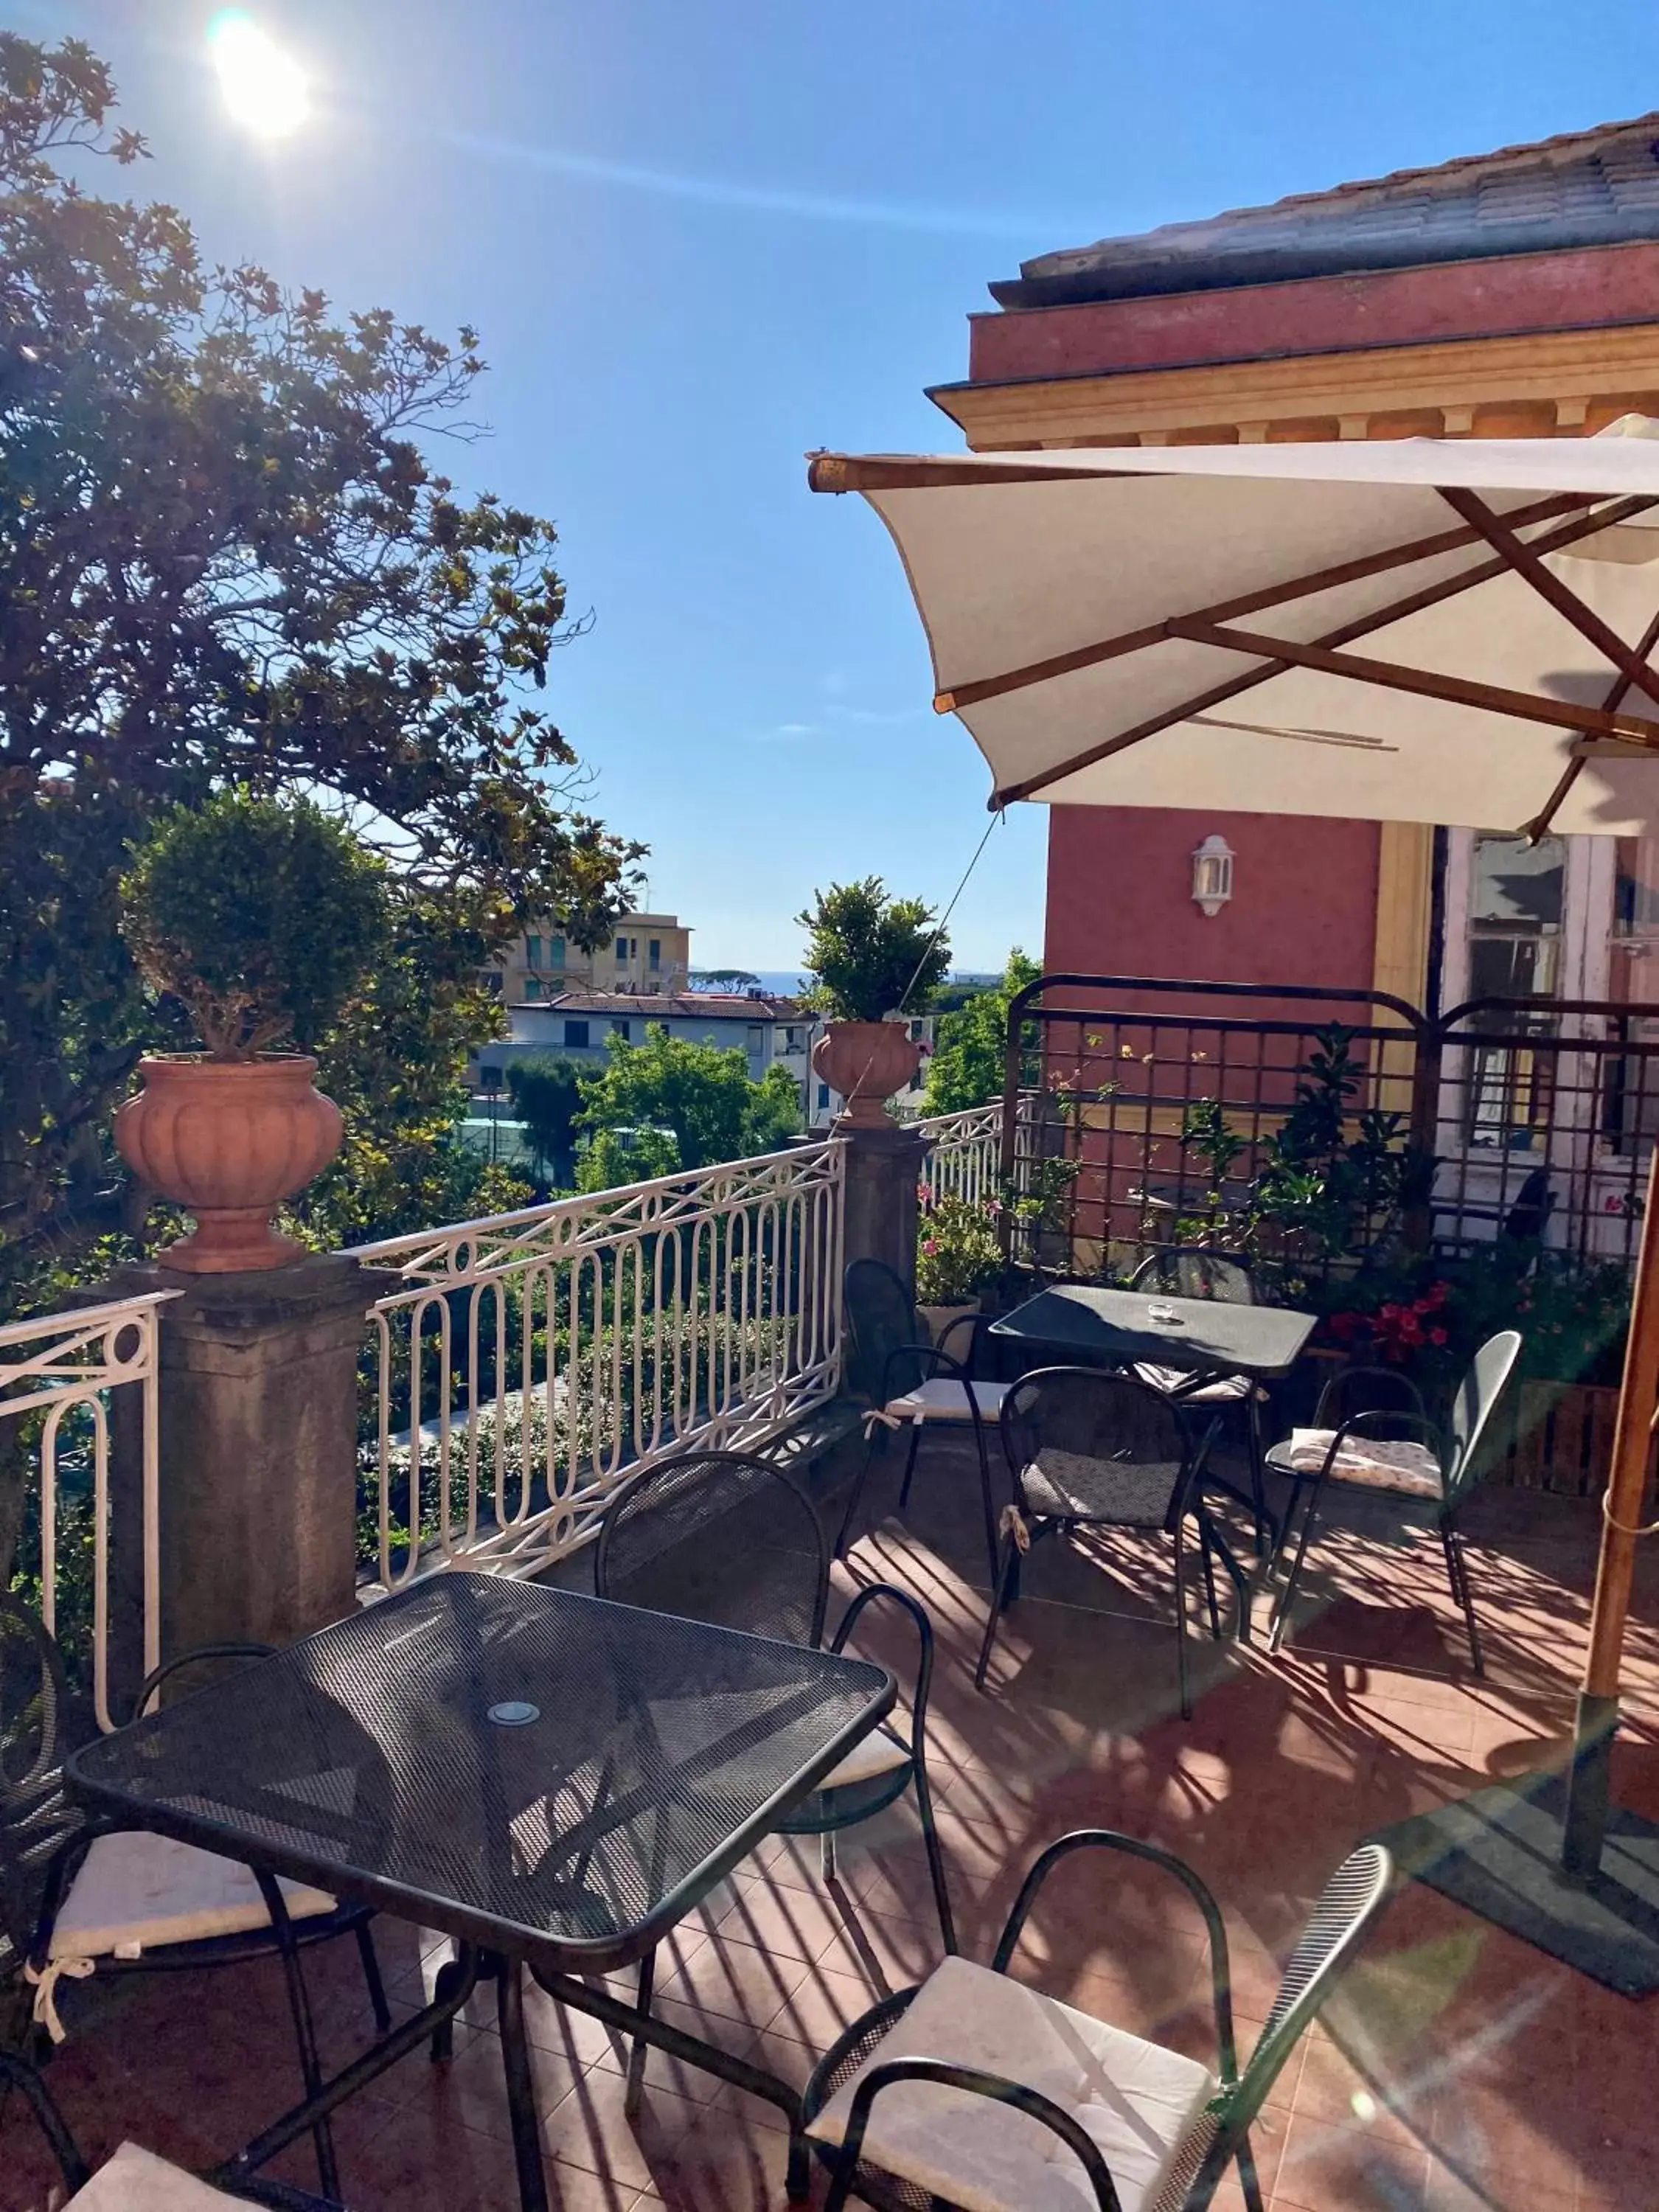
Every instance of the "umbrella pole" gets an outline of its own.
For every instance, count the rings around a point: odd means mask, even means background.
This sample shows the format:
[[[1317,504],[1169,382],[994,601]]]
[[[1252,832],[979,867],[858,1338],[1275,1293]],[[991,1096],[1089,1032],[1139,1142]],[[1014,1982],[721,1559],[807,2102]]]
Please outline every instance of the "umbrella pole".
[[[1571,1878],[1587,1881],[1600,1868],[1607,1823],[1612,1745],[1618,1721],[1620,1662],[1659,1394],[1659,1150],[1656,1146],[1649,1177],[1592,1611],[1589,1653],[1577,1703],[1574,1750],[1569,1778],[1561,1858],[1564,1870]]]

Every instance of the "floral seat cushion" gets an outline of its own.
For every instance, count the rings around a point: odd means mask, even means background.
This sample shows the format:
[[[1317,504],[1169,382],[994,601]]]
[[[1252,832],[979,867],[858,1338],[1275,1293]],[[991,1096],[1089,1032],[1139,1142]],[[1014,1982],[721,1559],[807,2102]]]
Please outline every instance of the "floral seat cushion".
[[[1346,1437],[1329,1470],[1329,1480],[1398,1495],[1440,1500],[1444,1488],[1439,1462],[1434,1453],[1418,1441]],[[1287,1443],[1275,1446],[1268,1455],[1268,1464],[1297,1474],[1319,1474],[1324,1468],[1337,1431],[1328,1429],[1294,1429]]]

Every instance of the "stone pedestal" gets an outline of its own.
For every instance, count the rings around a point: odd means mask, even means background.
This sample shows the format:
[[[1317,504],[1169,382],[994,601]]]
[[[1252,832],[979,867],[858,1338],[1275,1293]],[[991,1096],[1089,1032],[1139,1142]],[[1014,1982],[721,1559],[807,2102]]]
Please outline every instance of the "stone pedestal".
[[[896,1273],[914,1297],[917,1228],[919,1215],[918,1187],[928,1145],[919,1132],[890,1121],[874,1128],[837,1123],[832,1134],[846,1148],[843,1242],[843,1262],[867,1257],[882,1261]]]
[[[218,1275],[185,1274],[154,1265],[123,1268],[104,1295],[180,1290],[160,1312],[160,1541],[162,1656],[207,1642],[245,1640],[283,1644],[349,1612],[356,1601],[356,1498],[359,1370],[369,1307],[399,1279],[342,1255],[313,1255],[268,1271]],[[112,1606],[130,1621],[142,1613],[140,1461],[132,1437],[116,1431]]]

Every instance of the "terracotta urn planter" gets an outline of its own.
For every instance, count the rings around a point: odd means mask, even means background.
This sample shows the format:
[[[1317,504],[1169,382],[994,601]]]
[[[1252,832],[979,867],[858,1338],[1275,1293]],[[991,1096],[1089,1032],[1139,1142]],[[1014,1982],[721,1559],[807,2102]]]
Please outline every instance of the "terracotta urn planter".
[[[336,1104],[313,1087],[318,1062],[308,1056],[272,1054],[246,1062],[186,1057],[149,1059],[139,1064],[143,1089],[118,1109],[113,1127],[118,1150],[143,1182],[188,1210],[197,1219],[197,1231],[156,1255],[163,1266],[188,1272],[228,1273],[276,1267],[302,1256],[304,1248],[272,1231],[270,1218],[281,1201],[306,1186],[339,1151],[342,1120]]]
[[[856,1127],[880,1127],[885,1122],[884,1101],[909,1083],[921,1062],[921,1048],[902,1023],[831,1022],[813,1048],[811,1060],[815,1074],[843,1097],[847,1106],[840,1120]]]

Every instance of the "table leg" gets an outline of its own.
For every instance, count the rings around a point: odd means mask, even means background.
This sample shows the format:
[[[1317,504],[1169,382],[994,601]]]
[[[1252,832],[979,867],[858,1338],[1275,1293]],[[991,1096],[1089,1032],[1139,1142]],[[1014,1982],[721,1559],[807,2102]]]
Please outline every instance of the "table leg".
[[[470,1946],[462,1946],[455,1983],[444,1995],[374,2044],[336,2075],[205,2178],[211,2182],[234,2190],[240,2187],[252,2175],[407,2054],[419,2046],[464,2006],[480,1977],[480,1955]]]
[[[491,1963],[497,1978],[497,2008],[511,2130],[523,2212],[548,2212],[549,2203],[543,2161],[532,2063],[524,2027],[521,1970],[519,1961],[496,1958]]]
[[[791,2203],[805,2203],[810,2191],[810,2152],[802,2129],[800,2095],[780,2077],[615,1997],[607,1990],[532,1966],[531,1969],[540,1986],[561,2003],[586,2013],[640,2043],[659,2047],[686,2064],[701,2069],[780,2108],[786,2117],[790,2132],[787,2191]]]

